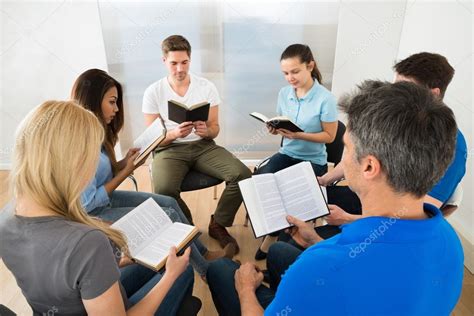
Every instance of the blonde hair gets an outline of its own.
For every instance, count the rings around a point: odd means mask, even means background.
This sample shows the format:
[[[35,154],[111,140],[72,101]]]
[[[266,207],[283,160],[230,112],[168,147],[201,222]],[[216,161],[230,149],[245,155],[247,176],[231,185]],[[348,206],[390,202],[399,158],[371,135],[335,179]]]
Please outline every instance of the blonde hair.
[[[101,230],[118,247],[123,251],[129,252],[124,236],[119,232],[100,220],[89,216],[85,211],[81,203],[81,194],[93,177],[97,166],[100,150],[104,137],[104,131],[102,125],[93,113],[84,109],[73,101],[46,101],[29,113],[20,125],[17,131],[14,153],[13,166],[10,176],[11,189],[14,196],[28,196],[40,205],[69,220],[87,225]]]

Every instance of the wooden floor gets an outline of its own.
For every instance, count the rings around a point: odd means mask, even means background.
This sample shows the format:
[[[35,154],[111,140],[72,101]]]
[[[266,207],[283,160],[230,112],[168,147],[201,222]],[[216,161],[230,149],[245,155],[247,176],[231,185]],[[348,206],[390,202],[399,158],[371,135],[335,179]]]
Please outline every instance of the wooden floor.
[[[219,249],[218,243],[207,236],[207,227],[210,215],[214,211],[218,201],[213,199],[213,188],[199,191],[184,193],[183,197],[186,202],[192,211],[195,223],[200,229],[203,234],[201,238],[204,243],[210,250],[215,250]],[[4,304],[14,311],[19,315],[31,315],[31,310],[25,300],[12,275],[6,268],[0,259],[0,304]],[[241,249],[241,253],[234,258],[243,262],[251,261],[260,241],[255,239],[250,227],[243,227],[245,213],[242,205],[233,226],[229,230],[232,235],[237,239]],[[457,316],[474,316],[474,276],[465,268],[462,295],[452,315]],[[200,298],[204,304],[199,315],[217,315],[210,293],[206,284],[197,276],[195,278],[194,295]],[[134,173],[139,183],[139,190],[149,192],[151,189],[147,166],[142,166]],[[7,185],[6,180],[8,173],[0,171],[0,208],[8,202]],[[132,189],[131,183],[126,181],[119,189]],[[218,198],[224,187],[225,186],[221,185],[218,188]],[[264,268],[264,262],[260,260],[259,267]]]

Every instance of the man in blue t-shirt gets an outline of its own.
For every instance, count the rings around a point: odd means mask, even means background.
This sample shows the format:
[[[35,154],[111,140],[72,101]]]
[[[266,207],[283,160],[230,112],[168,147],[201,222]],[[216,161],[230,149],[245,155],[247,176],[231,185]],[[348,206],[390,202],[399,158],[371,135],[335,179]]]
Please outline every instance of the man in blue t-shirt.
[[[428,88],[435,97],[443,100],[448,86],[452,79],[455,71],[444,56],[435,53],[421,52],[410,56],[400,61],[394,65],[395,77],[395,82],[408,81]],[[328,185],[327,190],[328,202],[330,206],[331,214],[325,218],[329,225],[321,226],[316,228],[317,233],[324,239],[329,238],[341,231],[338,226],[349,223],[361,217],[361,205],[358,196],[347,186],[328,186],[344,177],[344,167],[340,164],[329,172],[318,178],[321,185]],[[463,134],[458,129],[456,140],[456,147],[453,159],[443,176],[431,189],[425,196],[425,202],[440,208],[445,205],[452,195],[461,181],[466,171],[467,147]],[[444,150],[444,146],[440,145],[432,150]]]
[[[222,315],[448,315],[454,308],[461,292],[463,273],[463,251],[456,233],[443,217],[439,209],[430,204],[424,204],[425,195],[441,177],[451,162],[455,149],[457,129],[453,112],[425,88],[409,82],[390,83],[377,81],[367,81],[360,85],[358,93],[343,98],[340,104],[348,119],[347,130],[344,136],[345,154],[342,162],[345,174],[351,188],[360,198],[364,217],[342,227],[342,232],[332,238],[322,241],[315,231],[312,223],[306,223],[291,217],[286,218],[294,227],[289,231],[294,240],[307,250],[302,252],[291,245],[279,242],[271,247],[268,254],[269,288],[262,285],[263,275],[252,262],[242,265],[223,259],[212,262],[208,271],[207,278],[217,310]],[[279,256],[280,247],[292,248],[290,256]]]

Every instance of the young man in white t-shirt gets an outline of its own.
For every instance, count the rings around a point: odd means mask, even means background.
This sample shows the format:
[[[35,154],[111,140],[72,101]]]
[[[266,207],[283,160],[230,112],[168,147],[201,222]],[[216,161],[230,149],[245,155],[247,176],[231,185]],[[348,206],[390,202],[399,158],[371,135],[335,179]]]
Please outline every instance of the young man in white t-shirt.
[[[209,235],[218,240],[223,249],[229,243],[235,245],[236,252],[240,251],[236,241],[224,228],[232,225],[235,215],[243,201],[237,182],[252,176],[250,170],[239,160],[224,148],[216,145],[213,139],[218,135],[220,129],[218,119],[218,106],[221,101],[215,85],[206,79],[189,73],[189,69],[191,58],[191,46],[185,38],[179,35],[172,35],[162,42],[163,61],[169,72],[168,76],[154,83],[147,88],[144,94],[142,109],[148,126],[160,116],[164,121],[168,131],[166,138],[155,152],[152,169],[154,192],[174,197],[187,217],[192,222],[191,212],[180,196],[181,183],[188,172],[192,169],[226,181],[226,185],[209,225]],[[207,121],[185,122],[178,124],[168,119],[168,100],[174,100],[190,106],[205,101],[210,103],[209,117]]]

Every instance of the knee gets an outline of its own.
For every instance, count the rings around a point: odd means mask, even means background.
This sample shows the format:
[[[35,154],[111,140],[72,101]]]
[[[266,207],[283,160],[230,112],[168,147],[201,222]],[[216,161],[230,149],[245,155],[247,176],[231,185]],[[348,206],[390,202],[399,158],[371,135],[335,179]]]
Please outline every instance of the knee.
[[[158,181],[154,178],[153,183],[154,193],[157,194],[173,198],[173,200],[180,195],[180,191],[179,187],[173,186],[168,183],[164,182]]]
[[[209,285],[211,288],[216,285],[217,282],[221,282],[229,278],[229,275],[232,274],[232,279],[236,269],[238,268],[238,264],[227,258],[222,258],[220,259],[211,261],[209,264],[206,277]]]
[[[288,252],[293,246],[292,246],[285,242],[278,241],[270,246],[268,251],[267,258],[267,265],[269,266],[286,257]]]
[[[180,217],[175,209],[171,207],[162,207],[162,208],[171,220],[173,222],[181,222],[181,221]]]
[[[159,194],[154,194],[153,198],[157,204],[158,204],[162,207],[175,208],[178,206],[176,199],[171,196]]]
[[[252,173],[248,167],[243,164],[240,160],[236,160],[236,161],[233,166],[232,165],[231,171],[225,180],[227,182],[237,182],[251,177]]]

